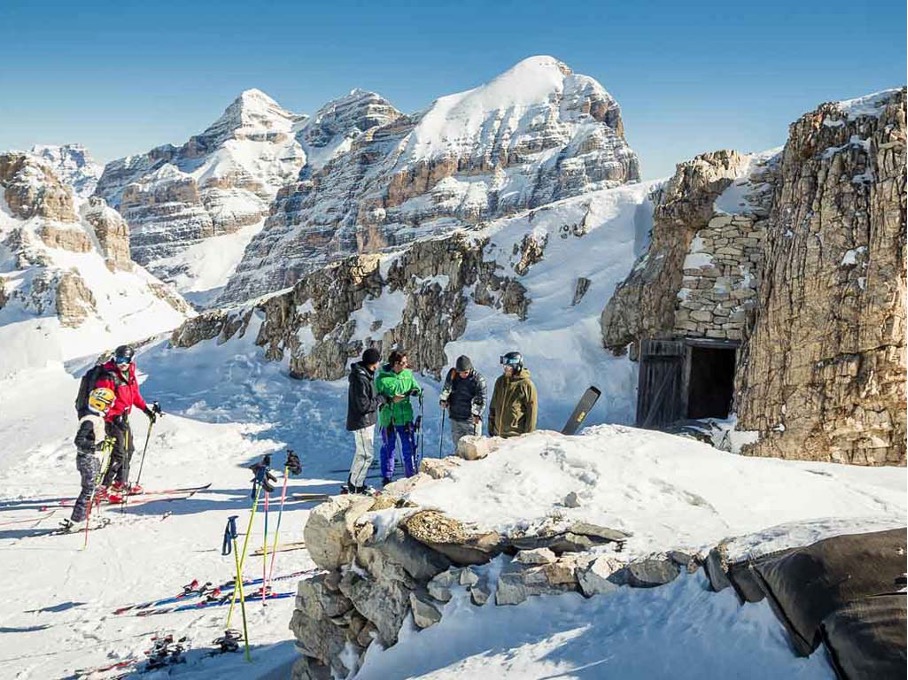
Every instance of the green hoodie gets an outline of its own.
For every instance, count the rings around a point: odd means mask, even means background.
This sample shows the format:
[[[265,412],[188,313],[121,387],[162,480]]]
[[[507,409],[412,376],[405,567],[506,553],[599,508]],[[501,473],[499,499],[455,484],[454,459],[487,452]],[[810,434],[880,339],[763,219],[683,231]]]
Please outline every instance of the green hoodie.
[[[489,433],[494,436],[511,437],[534,431],[536,427],[538,402],[536,389],[530,378],[530,371],[524,367],[520,373],[509,378],[504,375],[499,376],[495,384],[489,412]]]
[[[414,390],[421,394],[422,390],[416,381],[410,369],[404,369],[399,373],[394,373],[389,364],[385,364],[379,370],[376,377],[376,390],[379,396],[386,398],[386,402],[379,408],[379,424],[383,429],[391,424],[398,425],[405,425],[413,422],[413,409],[409,399],[410,392]],[[406,398],[397,402],[390,401],[395,396],[405,396]]]

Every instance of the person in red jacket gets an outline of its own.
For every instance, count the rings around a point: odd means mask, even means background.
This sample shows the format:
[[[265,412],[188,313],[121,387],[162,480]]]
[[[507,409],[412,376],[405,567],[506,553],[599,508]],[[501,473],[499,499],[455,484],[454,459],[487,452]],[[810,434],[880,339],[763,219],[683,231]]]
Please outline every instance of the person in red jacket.
[[[115,439],[109,466],[104,476],[98,493],[112,501],[122,500],[123,496],[142,492],[137,485],[133,488],[128,488],[129,466],[134,449],[133,439],[128,419],[133,406],[141,409],[153,424],[161,411],[156,401],[150,408],[142,396],[135,376],[134,349],[127,345],[121,345],[115,349],[114,358],[103,365],[101,375],[95,384],[94,389],[107,388],[114,392],[115,400],[105,416],[105,425],[106,435]]]

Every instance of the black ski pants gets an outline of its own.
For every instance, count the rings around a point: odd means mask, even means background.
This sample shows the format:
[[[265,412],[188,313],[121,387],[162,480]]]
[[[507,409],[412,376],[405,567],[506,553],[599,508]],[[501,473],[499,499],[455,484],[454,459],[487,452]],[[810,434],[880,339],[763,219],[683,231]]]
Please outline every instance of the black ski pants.
[[[106,435],[114,439],[113,448],[111,454],[110,463],[102,481],[102,486],[109,487],[114,481],[125,486],[128,482],[130,461],[134,451],[133,439],[130,427],[126,416],[105,423]]]

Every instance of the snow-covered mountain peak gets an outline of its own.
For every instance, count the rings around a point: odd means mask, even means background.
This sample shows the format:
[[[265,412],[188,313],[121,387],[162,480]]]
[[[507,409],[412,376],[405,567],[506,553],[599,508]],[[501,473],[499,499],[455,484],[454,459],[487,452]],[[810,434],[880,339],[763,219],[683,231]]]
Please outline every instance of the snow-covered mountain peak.
[[[80,197],[85,198],[92,194],[103,171],[103,166],[94,161],[84,146],[80,144],[68,144],[66,145],[36,145],[32,147],[30,153],[43,159],[48,162],[62,181],[72,187],[75,194]]]
[[[518,146],[547,126],[563,127],[563,123],[587,123],[604,122],[623,138],[619,108],[616,101],[595,79],[574,73],[567,65],[551,56],[534,56],[523,60],[489,82],[474,89],[438,98],[421,117],[409,140],[407,152],[417,159],[448,157],[467,147],[487,152],[489,146],[511,148]]]
[[[221,143],[230,137],[239,138],[252,138],[263,133],[290,133],[294,122],[297,116],[283,108],[272,98],[259,89],[249,89],[244,91],[229,105],[220,118],[199,136],[217,144]]]

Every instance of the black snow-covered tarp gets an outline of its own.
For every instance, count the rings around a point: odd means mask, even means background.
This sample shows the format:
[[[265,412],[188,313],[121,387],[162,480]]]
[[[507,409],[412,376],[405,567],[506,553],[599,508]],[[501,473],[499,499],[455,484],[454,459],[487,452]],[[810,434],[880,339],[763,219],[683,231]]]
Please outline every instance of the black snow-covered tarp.
[[[895,593],[902,588],[906,567],[906,528],[871,533],[840,536],[820,541],[810,546],[794,550],[775,559],[753,563],[752,569],[771,606],[788,631],[795,651],[802,656],[807,656],[817,648],[821,641],[821,624],[829,617],[846,606],[872,596]]]
[[[840,680],[904,680],[908,674],[906,663],[906,594],[902,592],[892,594],[869,597],[847,604],[825,618],[822,623],[822,637],[831,662]]]

